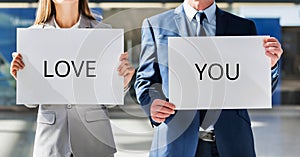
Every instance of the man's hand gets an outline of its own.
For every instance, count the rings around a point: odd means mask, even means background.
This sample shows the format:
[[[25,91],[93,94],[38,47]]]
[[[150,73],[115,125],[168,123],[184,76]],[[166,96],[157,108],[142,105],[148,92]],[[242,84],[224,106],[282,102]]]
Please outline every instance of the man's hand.
[[[271,61],[271,67],[274,67],[280,58],[283,52],[282,47],[281,49],[281,45],[277,39],[273,37],[268,37],[270,38],[266,38],[265,37],[264,42],[263,46],[265,47],[265,52],[268,57],[270,57]]]
[[[166,101],[158,99],[155,99],[151,105],[150,114],[151,112],[151,117],[155,122],[160,123],[164,122],[171,114],[175,114],[175,105]]]

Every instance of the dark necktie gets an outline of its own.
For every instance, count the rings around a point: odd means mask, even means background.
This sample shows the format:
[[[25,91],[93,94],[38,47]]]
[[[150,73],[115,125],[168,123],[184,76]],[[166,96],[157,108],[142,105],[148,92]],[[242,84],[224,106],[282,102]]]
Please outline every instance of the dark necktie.
[[[196,13],[194,18],[195,18],[197,22],[196,27],[196,36],[206,36],[206,33],[203,27],[203,21],[206,17],[205,13],[203,12],[198,12]],[[207,110],[200,110],[200,127],[206,114]]]
[[[208,110],[200,110],[200,124],[201,128],[205,130],[209,128],[209,127],[214,125],[218,119],[220,115],[222,110],[215,110],[212,109]],[[207,36],[203,26],[204,19],[207,18],[204,12],[197,12],[194,18],[195,18],[197,22],[196,29],[196,36]]]
[[[197,22],[196,29],[196,36],[206,36],[206,33],[203,26],[203,21],[206,17],[205,13],[203,12],[198,12],[195,14],[195,18]]]

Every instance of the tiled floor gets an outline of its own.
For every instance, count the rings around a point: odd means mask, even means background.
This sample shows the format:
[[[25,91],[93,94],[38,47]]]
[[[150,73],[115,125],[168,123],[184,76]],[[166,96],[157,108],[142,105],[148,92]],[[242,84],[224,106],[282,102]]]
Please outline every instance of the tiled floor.
[[[298,157],[300,153],[300,139],[299,135],[300,127],[300,107],[277,107],[270,110],[250,110],[256,145],[257,157]],[[111,109],[111,120],[118,151],[115,157],[145,157],[149,149],[153,133],[148,120],[144,116],[143,112],[136,106],[131,106],[133,105],[119,109]],[[31,157],[33,145],[36,113],[32,112],[14,112],[0,111],[0,157]]]

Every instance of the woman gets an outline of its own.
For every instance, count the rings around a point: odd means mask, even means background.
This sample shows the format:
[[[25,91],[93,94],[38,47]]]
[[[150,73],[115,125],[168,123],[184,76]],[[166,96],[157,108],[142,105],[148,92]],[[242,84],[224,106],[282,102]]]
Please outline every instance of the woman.
[[[44,105],[39,105],[39,109],[37,119],[37,127],[34,148],[34,157],[68,157],[72,156],[79,157],[101,157],[112,156],[116,151],[109,119],[107,115],[107,110],[105,106],[101,105]],[[73,29],[80,28],[110,28],[110,26],[96,21],[89,8],[87,0],[40,0],[35,23],[34,28],[69,28]],[[125,53],[120,56],[119,75],[124,76],[124,90],[130,81],[135,71],[131,64],[127,60],[129,54]],[[13,53],[13,60],[11,64],[11,73],[17,80],[17,71],[23,69],[25,66],[22,60],[22,55],[19,53]]]

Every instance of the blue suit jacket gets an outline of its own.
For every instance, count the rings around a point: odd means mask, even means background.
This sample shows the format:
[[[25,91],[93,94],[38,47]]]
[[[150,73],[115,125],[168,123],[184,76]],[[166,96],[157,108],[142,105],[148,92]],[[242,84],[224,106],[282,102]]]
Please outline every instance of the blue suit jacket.
[[[138,101],[150,118],[150,106],[154,99],[168,100],[169,91],[168,90],[168,37],[182,37],[189,36],[189,29],[187,29],[185,13],[182,5],[177,8],[149,18],[144,20],[142,31],[142,44],[140,60],[140,66],[137,72],[135,87]],[[150,119],[153,125],[157,125],[152,143],[152,147],[150,152],[150,156],[157,157],[194,157],[197,148],[200,116],[199,111],[196,110],[192,111],[177,111],[176,114],[170,117],[162,124],[157,124]],[[214,127],[217,146],[220,156],[225,157],[251,157],[255,156],[254,143],[250,120],[247,110],[222,110],[221,114]],[[256,29],[254,23],[249,20],[241,18],[221,10],[217,7],[216,14],[216,36],[256,35]],[[274,88],[277,82],[277,77],[274,77],[272,83]]]

